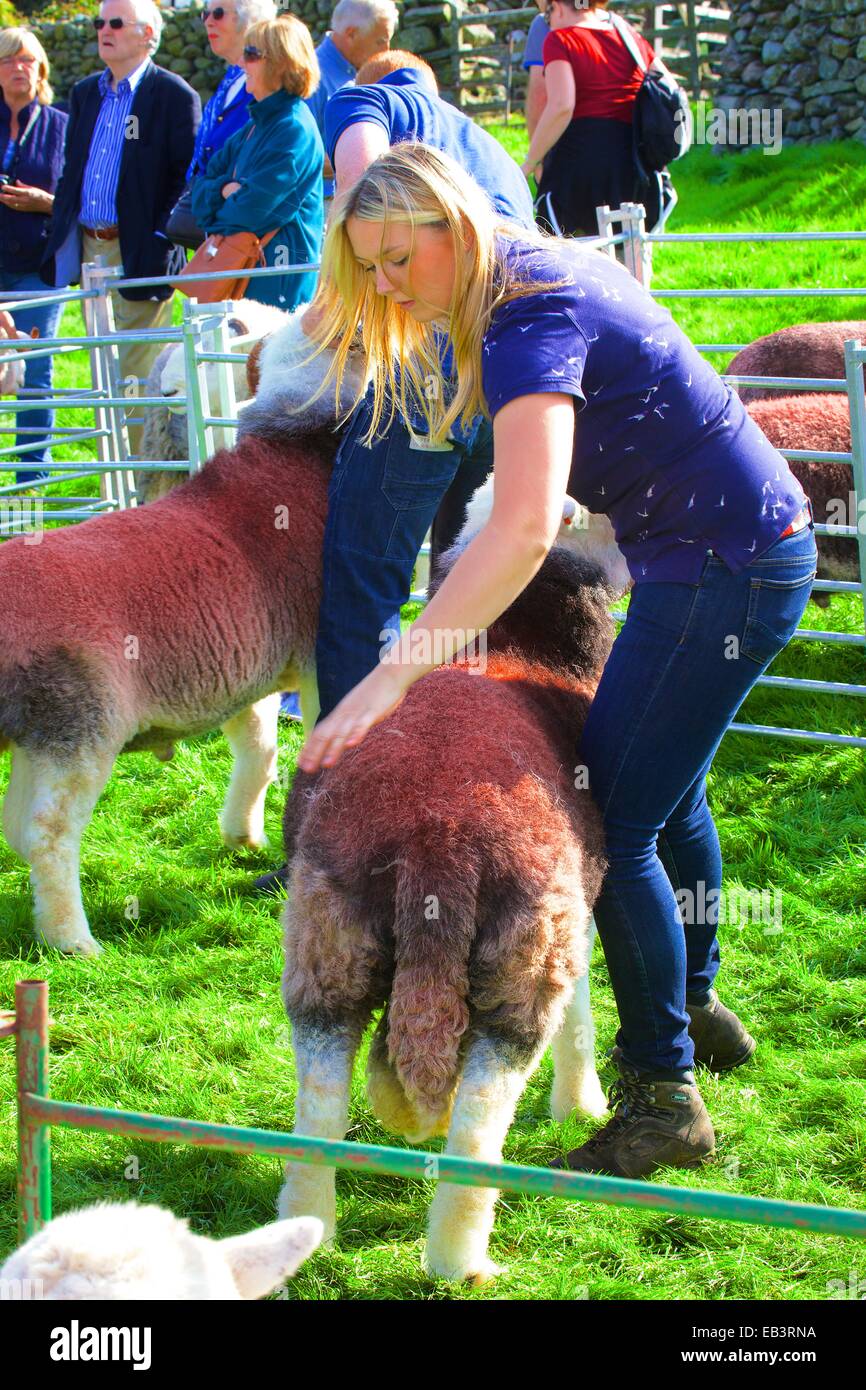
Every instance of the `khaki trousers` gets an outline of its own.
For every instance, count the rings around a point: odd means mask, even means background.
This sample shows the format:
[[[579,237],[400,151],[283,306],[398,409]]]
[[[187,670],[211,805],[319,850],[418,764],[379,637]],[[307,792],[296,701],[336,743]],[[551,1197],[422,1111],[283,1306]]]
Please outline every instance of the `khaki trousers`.
[[[113,291],[111,298],[116,328],[120,333],[171,326],[173,297],[160,301],[149,299],[132,301]],[[155,360],[162,348],[162,344],[132,343],[118,347],[121,391],[129,390],[132,384],[129,379],[133,378],[137,384],[135,393],[143,395],[145,383]],[[82,231],[82,262],[95,261],[99,256],[110,266],[122,266],[119,238],[111,241],[99,240]],[[139,455],[142,435],[142,425],[127,424],[132,455]],[[127,423],[132,415],[141,415],[144,408],[138,410],[133,406],[126,413]]]

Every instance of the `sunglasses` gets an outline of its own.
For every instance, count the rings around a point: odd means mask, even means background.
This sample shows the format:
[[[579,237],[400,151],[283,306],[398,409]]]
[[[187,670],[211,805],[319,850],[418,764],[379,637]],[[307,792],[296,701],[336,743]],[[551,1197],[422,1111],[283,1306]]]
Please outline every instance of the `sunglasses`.
[[[257,61],[263,59],[263,54],[258,48],[253,45],[246,45],[243,49],[243,58],[247,61]]]
[[[204,24],[210,17],[215,21],[219,22],[226,16],[227,12],[226,8],[222,6],[218,6],[210,10],[206,8],[201,12],[201,19]]]
[[[100,18],[96,18],[92,20],[93,27],[96,31],[100,31],[108,25],[113,30],[119,30],[123,28],[126,22],[123,19],[118,17],[107,20]]]

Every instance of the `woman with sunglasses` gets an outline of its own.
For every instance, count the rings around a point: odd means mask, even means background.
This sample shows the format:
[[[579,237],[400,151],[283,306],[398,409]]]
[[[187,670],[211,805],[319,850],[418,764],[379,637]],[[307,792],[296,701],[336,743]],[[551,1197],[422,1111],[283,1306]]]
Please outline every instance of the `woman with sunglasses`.
[[[739,705],[798,626],[815,573],[816,551],[806,500],[789,467],[671,317],[627,271],[601,253],[501,222],[479,189],[448,156],[421,145],[402,144],[374,161],[331,215],[315,309],[317,342],[336,346],[337,395],[348,354],[360,335],[375,395],[370,432],[386,423],[389,397],[426,411],[431,439],[444,439],[454,421],[482,410],[494,421],[494,498],[489,521],[465,547],[425,609],[374,668],[311,733],[297,761],[302,774],[332,764],[399,704],[415,681],[460,645],[459,635],[488,628],[537,573],[558,532],[566,490],[591,511],[608,514],[634,583],[626,619],[603,671],[574,760],[603,815],[609,868],[595,911],[618,1009],[616,1113],[600,1132],[565,1160],[570,1168],[640,1178],[661,1164],[690,1167],[713,1151],[713,1128],[691,1070],[696,1061],[723,1072],[748,1060],[756,1043],[711,989],[720,965],[716,926],[722,870],[719,842],[706,797],[706,773]],[[446,329],[453,347],[456,383],[442,382],[434,333]],[[526,1067],[520,1038],[508,1036],[497,1061],[503,1068]],[[683,889],[700,911],[680,917]]]
[[[46,291],[38,270],[44,252],[56,188],[61,174],[68,116],[53,106],[48,59],[36,35],[20,27],[0,30],[0,299],[6,293],[37,294]],[[21,462],[30,466],[16,473],[16,481],[23,485],[49,476],[41,466],[49,459],[46,436],[53,428],[53,411],[40,409],[18,413],[15,440]],[[40,337],[56,337],[63,305],[49,304],[14,312],[15,329],[29,334],[34,328]],[[52,356],[26,358],[24,388],[27,395],[52,393]]]
[[[210,158],[230,137],[247,124],[252,94],[247,88],[242,56],[246,31],[253,24],[263,20],[273,20],[277,13],[274,0],[228,0],[223,4],[212,5],[203,9],[201,16],[211,52],[227,63],[227,69],[214,94],[204,107],[193,156],[187,175],[188,181],[206,172]]]
[[[598,235],[596,208],[605,205],[616,208],[629,201],[661,203],[661,192],[655,180],[647,187],[641,185],[633,156],[633,108],[643,77],[607,10],[608,0],[553,0],[543,9],[550,31],[543,45],[545,103],[533,131],[523,172],[535,176],[538,187],[538,217],[540,226],[563,235]],[[649,43],[634,30],[633,38],[647,64],[665,71]],[[648,227],[656,226],[663,208],[647,205]],[[664,211],[671,211],[673,196]]]
[[[319,258],[324,219],[322,183],[323,145],[313,117],[304,101],[315,89],[319,76],[310,32],[301,21],[286,13],[277,19],[256,23],[248,30],[242,56],[247,88],[252,97],[249,125],[236,132],[211,158],[206,173],[191,184],[192,213],[206,235],[251,232],[260,238],[273,234],[263,250],[267,266],[314,264]],[[251,277],[246,297],[289,310],[313,297],[317,273]]]

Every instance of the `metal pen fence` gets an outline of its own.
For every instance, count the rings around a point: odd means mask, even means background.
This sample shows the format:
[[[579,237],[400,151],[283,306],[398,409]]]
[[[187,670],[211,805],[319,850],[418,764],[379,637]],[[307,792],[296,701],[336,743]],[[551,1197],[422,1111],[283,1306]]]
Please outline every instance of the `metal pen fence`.
[[[678,1214],[692,1219],[710,1218],[866,1239],[866,1212],[699,1189],[669,1187],[659,1184],[506,1163],[488,1163],[460,1156],[333,1140],[50,1100],[48,986],[46,981],[17,981],[14,1014],[0,1014],[0,1038],[16,1037],[18,1161],[17,1170],[18,1231],[20,1243],[36,1233],[52,1216],[50,1125],[133,1136],[147,1142],[176,1143],[227,1152],[275,1155],[298,1162],[343,1168],[356,1172],[444,1182]]]
[[[815,579],[812,589],[817,592],[859,594],[863,612],[863,634],[799,628],[792,640],[866,649],[866,406],[864,374],[866,345],[856,339],[845,343],[845,379],[721,376],[731,388],[756,387],[780,392],[826,392],[848,395],[852,446],[850,452],[780,449],[787,461],[838,463],[852,469],[853,525],[815,522],[815,535],[856,540],[861,578],[854,581]],[[654,245],[701,244],[775,244],[825,242],[866,242],[866,231],[810,232],[647,233],[643,205],[627,203],[618,209],[598,208],[597,215],[603,245],[623,244],[626,268],[649,289]],[[649,290],[658,300],[714,300],[850,298],[866,301],[866,288],[846,286],[826,288],[698,288]],[[800,741],[835,744],[866,748],[866,737],[737,721],[728,726],[732,732],[766,735]],[[764,675],[757,682],[759,687],[813,694],[866,697],[866,684]],[[701,353],[730,355],[741,351],[747,344],[697,343]],[[617,620],[624,620],[624,613],[615,613]]]
[[[0,538],[29,531],[36,515],[41,523],[82,520],[103,512],[137,506],[145,474],[159,472],[195,473],[219,445],[232,441],[225,429],[215,434],[214,425],[234,426],[245,398],[238,399],[230,367],[216,366],[215,406],[209,400],[211,388],[206,377],[208,361],[239,362],[256,339],[250,335],[229,337],[228,321],[235,309],[231,301],[207,304],[184,300],[182,326],[119,333],[115,325],[111,295],[125,289],[163,286],[172,283],[172,277],[123,278],[121,270],[98,263],[83,265],[81,287],[75,290],[3,295],[0,307],[12,313],[26,307],[79,303],[85,320],[85,335],[37,339],[0,352],[0,368],[23,358],[87,352],[91,385],[85,388],[53,388],[49,393],[20,390],[17,399],[0,401],[0,412],[14,416],[13,426],[0,426],[0,435],[15,433],[20,416],[38,410],[77,410],[92,416],[92,424],[33,429],[37,442],[0,448],[0,467],[27,468],[27,454],[69,444],[95,443],[95,456],[71,462],[51,461],[44,479],[0,485]],[[188,456],[183,459],[140,459],[132,454],[128,426],[143,423],[141,412],[167,408],[165,397],[142,395],[135,380],[121,380],[118,348],[132,343],[152,343],[158,350],[171,343],[184,346],[188,395],[172,397],[171,408],[187,417]],[[93,478],[99,478],[99,495],[53,495],[50,490],[59,484]],[[253,269],[249,278],[303,274],[319,267],[316,263]],[[206,272],[191,278],[201,282],[225,279],[223,272]],[[216,348],[215,354],[206,354],[209,343]]]

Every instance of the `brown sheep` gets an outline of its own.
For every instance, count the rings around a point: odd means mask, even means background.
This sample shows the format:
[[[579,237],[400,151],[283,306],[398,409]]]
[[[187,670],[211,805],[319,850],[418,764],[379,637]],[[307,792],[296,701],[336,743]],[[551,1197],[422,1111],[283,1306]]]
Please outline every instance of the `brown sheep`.
[[[62,951],[91,956],[100,950],[89,929],[81,898],[78,864],[81,838],[119,752],[146,749],[170,758],[175,741],[221,727],[233,748],[234,770],[219,822],[229,845],[264,844],[264,799],[275,774],[278,692],[300,688],[306,719],[316,719],[314,656],[329,475],[338,444],[333,390],[299,414],[331,361],[328,353],[303,366],[311,348],[300,327],[301,310],[270,340],[273,374],[263,371],[259,394],[243,414],[237,447],[219,452],[191,479],[146,507],[100,516],[74,526],[0,544],[0,748],[12,751],[12,771],[3,807],[5,839],[30,865],[37,935]],[[346,383],[347,393],[361,387],[361,375],[353,361]]]
[[[850,412],[846,394],[808,393],[783,396],[776,392],[774,397],[748,403],[748,412],[775,447],[782,449],[851,452]],[[842,463],[791,460],[789,466],[811,501],[817,523],[839,522],[841,508],[847,524],[855,524],[856,509],[850,507],[849,500],[853,490],[852,467]],[[860,575],[856,539],[817,536],[818,578],[858,582]],[[823,608],[829,604],[830,594],[813,590],[813,601]]]
[[[789,327],[757,339],[735,355],[726,370],[726,375],[804,378],[845,378],[844,341],[851,339],[866,340],[866,321],[841,321],[824,323],[810,323]],[[744,403],[779,397],[780,392],[753,387],[743,387],[737,392]]]
[[[583,557],[557,544],[532,582],[487,634],[486,670],[464,660],[437,669],[413,685],[396,711],[333,767],[295,779],[284,824],[293,877],[285,919],[284,1001],[292,1023],[298,1082],[295,1132],[339,1139],[346,1131],[353,1059],[373,1010],[386,1005],[370,1046],[368,1096],[383,1125],[416,1141],[447,1132],[449,1152],[497,1163],[519,1098],[547,1045],[554,1039],[553,1116],[561,1120],[574,1108],[605,1113],[594,1065],[586,980],[593,933],[591,914],[604,871],[601,817],[576,769],[580,732],[615,633],[607,605],[622,589],[622,556],[608,543],[609,565],[598,565],[604,549],[596,543]],[[431,1206],[425,1266],[436,1276],[482,1280],[497,1270],[486,1258],[496,1191],[439,1184]],[[288,1162],[279,1214],[313,1213],[335,1232],[334,1170]],[[442,560],[446,571],[472,530],[469,522],[456,546]],[[576,530],[575,547],[588,537]]]

